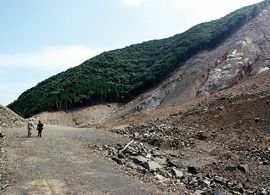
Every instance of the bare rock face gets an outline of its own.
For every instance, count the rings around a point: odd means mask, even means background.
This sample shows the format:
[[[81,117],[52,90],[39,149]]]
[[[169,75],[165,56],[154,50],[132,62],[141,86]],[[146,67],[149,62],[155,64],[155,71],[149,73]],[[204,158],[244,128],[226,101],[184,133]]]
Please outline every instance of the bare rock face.
[[[25,123],[25,119],[24,119],[9,109],[5,107],[0,105],[0,128],[6,128],[19,127],[24,125]]]
[[[256,18],[245,25],[222,44],[213,50],[201,52],[190,59],[171,75],[172,76],[152,90],[144,94],[131,102],[115,114],[115,115],[119,116],[142,111],[169,107],[186,103],[198,97],[211,95],[222,90],[229,88],[256,75],[269,71],[270,65],[270,10],[269,8],[262,11]]]

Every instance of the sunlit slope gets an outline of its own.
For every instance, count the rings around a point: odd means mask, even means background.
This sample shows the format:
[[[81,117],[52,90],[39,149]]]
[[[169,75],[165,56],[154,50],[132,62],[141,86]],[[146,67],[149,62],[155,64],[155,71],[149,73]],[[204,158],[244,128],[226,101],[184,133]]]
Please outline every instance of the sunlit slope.
[[[133,45],[125,48],[106,52],[88,60],[80,65],[52,77],[40,83],[36,86],[26,91],[15,101],[7,106],[22,116],[27,117],[42,111],[47,111],[67,109],[78,106],[89,105],[106,102],[127,102],[138,95],[161,82],[171,74],[174,70],[182,65],[189,58],[201,51],[211,49],[217,46],[225,40],[247,22],[251,20],[263,9],[268,6],[270,1],[268,0],[260,3],[242,8],[220,19],[197,25],[185,32],[166,39],[155,40]]]

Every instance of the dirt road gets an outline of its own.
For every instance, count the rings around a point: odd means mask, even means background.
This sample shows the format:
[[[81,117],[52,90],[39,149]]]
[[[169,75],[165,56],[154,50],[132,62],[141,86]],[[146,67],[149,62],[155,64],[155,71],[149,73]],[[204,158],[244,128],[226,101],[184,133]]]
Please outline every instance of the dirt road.
[[[45,126],[43,137],[38,139],[35,134],[33,138],[26,138],[26,129],[10,129],[5,132],[7,136],[6,141],[7,145],[6,149],[9,165],[11,172],[11,177],[16,180],[14,184],[6,188],[3,194],[58,194],[129,194],[159,194],[159,192],[152,190],[144,184],[137,180],[130,178],[122,172],[118,165],[104,159],[86,146],[88,144],[112,144],[112,142],[123,143],[129,141],[112,134],[100,130],[90,129],[78,129],[56,126]]]

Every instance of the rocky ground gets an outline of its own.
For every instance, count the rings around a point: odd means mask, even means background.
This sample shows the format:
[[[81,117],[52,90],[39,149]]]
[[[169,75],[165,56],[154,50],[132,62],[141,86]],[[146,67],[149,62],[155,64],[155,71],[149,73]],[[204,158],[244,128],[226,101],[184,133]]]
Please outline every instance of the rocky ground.
[[[17,127],[21,126],[25,124],[25,120],[9,109],[5,107],[0,105],[0,132],[2,127],[3,128]]]
[[[7,168],[7,164],[8,164],[6,156],[6,152],[3,147],[5,139],[4,138],[0,138],[0,191],[4,190],[7,186],[8,187],[11,182],[12,182],[10,176],[10,172]]]
[[[19,127],[25,125],[25,120],[12,111],[5,107],[0,105],[0,190],[4,190],[7,186],[8,187],[12,180],[10,176],[10,171],[7,169],[8,165],[6,154],[6,150],[4,149],[6,137],[4,133],[3,132],[4,129],[13,127]]]
[[[172,192],[191,192],[197,194],[270,194],[270,188],[270,74],[266,73],[238,85],[208,98],[204,98],[180,108],[171,109],[162,112],[170,113],[168,117],[159,119],[160,111],[151,113],[149,118],[146,113],[141,113],[142,117],[135,115],[133,119],[124,119],[114,123],[124,125],[126,121],[134,123],[124,128],[107,128],[116,133],[128,137],[134,141],[129,145],[99,145],[95,147],[97,151],[120,164],[127,173],[144,181],[156,183],[158,187],[165,191]]]
[[[88,144],[108,144],[112,145],[116,143],[124,144],[128,139],[124,137],[100,130],[94,129],[80,129],[58,126],[51,126],[45,125],[45,127],[42,138],[36,137],[36,131],[31,139],[26,137],[27,132],[25,128],[15,128],[3,130],[6,135],[5,146],[5,155],[8,163],[5,164],[5,170],[10,170],[7,178],[3,172],[0,172],[4,179],[0,187],[0,194],[7,195],[24,194],[28,195],[51,194],[57,195],[68,194],[148,194],[164,194],[164,193],[148,184],[143,183],[138,179],[128,177],[118,165],[97,154],[94,150],[89,150]]]

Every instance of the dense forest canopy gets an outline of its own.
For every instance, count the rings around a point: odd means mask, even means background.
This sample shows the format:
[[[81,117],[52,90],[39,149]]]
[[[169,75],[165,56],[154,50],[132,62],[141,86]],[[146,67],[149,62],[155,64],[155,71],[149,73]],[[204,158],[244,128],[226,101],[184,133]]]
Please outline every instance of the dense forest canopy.
[[[270,0],[267,0],[257,4],[245,7],[229,14],[222,18],[194,26],[185,32],[166,39],[155,40],[129,46],[124,48],[106,52],[88,60],[78,66],[56,75],[40,83],[36,86],[26,91],[15,101],[8,106],[8,107],[22,116],[27,117],[40,112],[45,111],[63,110],[85,105],[91,105],[104,102],[126,102],[165,79],[177,68],[194,55],[203,50],[210,50],[217,46],[247,22],[254,18],[263,9],[270,4]]]

